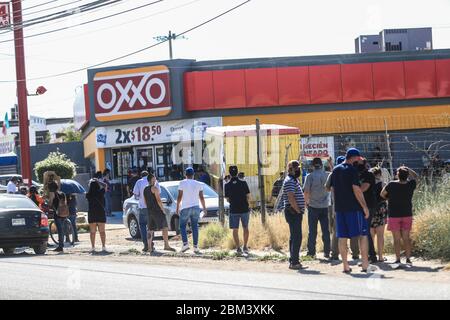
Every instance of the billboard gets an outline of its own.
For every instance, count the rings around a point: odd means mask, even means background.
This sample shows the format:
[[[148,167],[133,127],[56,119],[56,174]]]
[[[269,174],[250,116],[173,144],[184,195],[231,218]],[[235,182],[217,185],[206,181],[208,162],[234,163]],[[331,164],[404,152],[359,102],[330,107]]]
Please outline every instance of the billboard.
[[[104,122],[119,120],[166,116],[172,111],[170,90],[169,73],[168,67],[163,65],[142,67],[95,72],[93,79],[93,96],[95,117],[97,121]]]
[[[11,25],[11,21],[10,10],[9,2],[0,2],[0,29],[3,28],[8,27]]]

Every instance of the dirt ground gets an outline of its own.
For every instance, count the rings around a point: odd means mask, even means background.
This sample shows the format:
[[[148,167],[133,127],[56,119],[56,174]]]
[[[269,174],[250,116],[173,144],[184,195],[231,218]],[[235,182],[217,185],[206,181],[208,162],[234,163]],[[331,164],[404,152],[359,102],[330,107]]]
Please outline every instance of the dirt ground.
[[[181,254],[181,240],[179,236],[170,236],[170,245],[176,249],[176,253],[167,252],[163,250],[162,236],[157,237],[155,242],[156,254],[142,253],[143,245],[141,241],[132,239],[125,227],[113,226],[107,229],[107,254],[100,253],[90,254],[89,233],[84,233],[79,235],[80,242],[73,247],[66,245],[65,252],[61,254],[49,251],[48,256],[56,255],[64,259],[95,259],[131,263],[185,266],[204,268],[210,268],[228,270],[253,270],[257,272],[280,272],[291,273],[296,271],[289,270],[285,253],[270,251],[251,251],[249,257],[238,257],[231,251],[226,254],[224,250],[203,249],[201,254],[194,254],[191,250]],[[397,269],[393,268],[394,257],[387,256],[388,262],[371,266],[371,272],[376,276],[386,278],[437,281],[450,281],[450,274],[448,266],[440,261],[432,260],[413,259],[413,266],[409,268],[402,266]],[[330,263],[319,254],[316,260],[302,262],[305,269],[298,272],[302,274],[329,275],[343,277],[348,276],[342,273],[342,265],[340,261]],[[357,266],[359,261],[351,261],[353,273],[359,273],[361,268]],[[101,249],[100,240],[97,235],[97,251]],[[283,259],[275,259],[274,256],[280,257],[284,255]]]

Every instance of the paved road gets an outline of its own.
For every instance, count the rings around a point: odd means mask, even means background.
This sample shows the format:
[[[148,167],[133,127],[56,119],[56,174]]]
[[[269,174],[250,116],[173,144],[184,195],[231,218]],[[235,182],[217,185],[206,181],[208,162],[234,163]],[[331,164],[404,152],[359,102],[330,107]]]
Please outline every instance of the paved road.
[[[162,265],[132,264],[120,262],[110,262],[90,260],[59,259],[55,257],[0,257],[0,299],[45,299],[49,297],[56,299],[231,299],[373,299],[450,299],[450,284],[419,281],[415,282],[381,278],[379,274],[373,274],[369,277],[363,274],[352,277],[333,277],[306,270],[301,273],[285,274],[256,272],[222,271],[211,269],[188,268]]]

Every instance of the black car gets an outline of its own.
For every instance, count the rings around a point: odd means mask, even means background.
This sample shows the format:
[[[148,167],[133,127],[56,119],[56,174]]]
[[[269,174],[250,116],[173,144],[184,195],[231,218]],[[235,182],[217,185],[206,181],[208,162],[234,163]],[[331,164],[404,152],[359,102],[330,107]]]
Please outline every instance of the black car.
[[[46,215],[28,198],[22,195],[4,194],[0,194],[0,247],[7,256],[14,253],[15,248],[20,247],[32,247],[36,254],[45,254],[47,247],[49,234],[48,219]]]

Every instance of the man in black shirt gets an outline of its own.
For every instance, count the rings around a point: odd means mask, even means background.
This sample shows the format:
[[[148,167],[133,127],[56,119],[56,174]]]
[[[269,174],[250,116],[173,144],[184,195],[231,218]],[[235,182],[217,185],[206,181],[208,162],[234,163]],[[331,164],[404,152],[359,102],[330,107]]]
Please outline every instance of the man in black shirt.
[[[248,227],[249,221],[249,209],[250,191],[247,182],[238,178],[238,170],[237,166],[230,166],[229,171],[231,177],[230,181],[225,184],[225,197],[230,203],[229,225],[230,229],[233,229],[233,236],[238,255],[243,253],[240,247],[239,234],[239,224],[241,220],[244,232],[244,245],[243,250],[245,254],[248,254],[248,245],[249,231]]]

